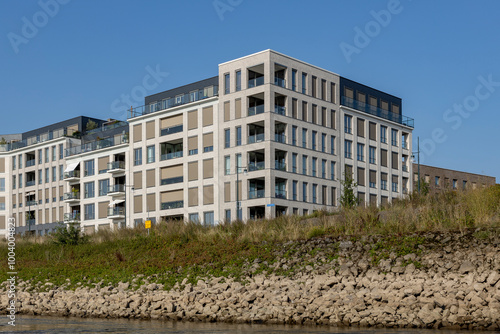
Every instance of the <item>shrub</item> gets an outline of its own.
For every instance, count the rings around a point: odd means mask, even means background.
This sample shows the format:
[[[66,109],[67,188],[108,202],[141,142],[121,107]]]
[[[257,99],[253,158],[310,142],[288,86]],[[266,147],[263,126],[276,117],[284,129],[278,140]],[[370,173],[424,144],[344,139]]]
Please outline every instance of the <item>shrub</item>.
[[[54,243],[61,245],[75,245],[82,244],[88,242],[89,238],[88,236],[81,233],[80,229],[73,225],[69,225],[68,227],[62,224],[56,228],[55,232],[51,234]]]

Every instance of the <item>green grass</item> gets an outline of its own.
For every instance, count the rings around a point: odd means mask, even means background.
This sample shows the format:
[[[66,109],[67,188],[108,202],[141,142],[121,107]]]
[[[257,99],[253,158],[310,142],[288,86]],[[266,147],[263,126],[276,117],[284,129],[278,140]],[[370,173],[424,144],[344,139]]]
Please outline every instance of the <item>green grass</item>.
[[[331,262],[339,258],[339,243],[333,240],[326,248],[305,249],[300,245],[303,240],[342,236],[355,243],[370,235],[382,236],[372,244],[369,254],[374,265],[394,253],[399,257],[413,253],[418,255],[421,250],[419,246],[427,242],[420,236],[424,232],[459,231],[482,228],[473,235],[479,239],[485,239],[500,226],[500,186],[464,192],[448,192],[433,196],[420,197],[415,195],[406,200],[398,201],[384,208],[362,207],[337,212],[317,211],[309,217],[292,216],[244,223],[239,222],[210,227],[192,223],[175,222],[161,223],[151,229],[149,237],[144,229],[124,229],[115,233],[102,231],[92,235],[87,243],[76,245],[58,245],[46,238],[29,239],[18,238],[16,248],[16,268],[21,279],[44,283],[49,282],[59,286],[65,284],[74,289],[79,281],[83,286],[92,286],[99,283],[116,285],[119,281],[127,282],[141,274],[136,283],[136,288],[149,277],[149,282],[162,283],[167,290],[187,277],[188,283],[196,283],[199,277],[219,277],[244,279],[250,271],[255,259],[259,259],[259,267],[251,269],[254,274],[262,273],[292,275],[309,263],[314,264],[313,257],[320,256]],[[298,258],[304,260],[287,269],[273,267],[277,260]],[[0,263],[0,281],[5,281],[8,270],[6,260]],[[8,250],[5,243],[0,245],[0,258],[7,259]]]

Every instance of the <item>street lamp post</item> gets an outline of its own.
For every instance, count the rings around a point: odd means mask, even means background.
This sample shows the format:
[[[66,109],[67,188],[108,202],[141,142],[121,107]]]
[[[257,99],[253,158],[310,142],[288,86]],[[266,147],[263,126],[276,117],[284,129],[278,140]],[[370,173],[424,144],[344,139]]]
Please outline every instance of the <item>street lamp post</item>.
[[[239,193],[239,178],[240,168],[244,168],[239,166],[238,162],[237,160],[236,171],[237,178],[236,189],[236,196],[237,202],[236,200],[236,205],[237,213],[236,211],[237,219],[237,220],[241,220],[242,217],[240,217],[241,203],[240,204]],[[247,168],[243,169],[243,173],[246,175],[247,173]]]
[[[127,227],[127,211],[128,207],[127,196],[127,188],[131,187],[132,193],[134,190],[134,185],[124,185],[125,189],[125,202],[124,200],[125,208],[124,213],[125,227]]]
[[[421,187],[420,170],[420,160],[419,155],[420,157],[419,141],[419,137],[417,137],[417,150],[416,152],[412,152],[412,158],[416,157],[415,156],[415,154],[417,154],[418,172],[418,189],[419,195],[421,192]]]

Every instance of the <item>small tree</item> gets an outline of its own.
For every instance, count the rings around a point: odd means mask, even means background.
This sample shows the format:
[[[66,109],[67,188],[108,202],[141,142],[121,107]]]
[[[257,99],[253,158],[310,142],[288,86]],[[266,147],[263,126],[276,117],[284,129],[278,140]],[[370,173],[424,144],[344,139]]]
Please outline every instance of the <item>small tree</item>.
[[[345,172],[344,173],[344,180],[341,180],[342,189],[342,194],[340,198],[340,201],[341,207],[349,209],[350,208],[352,208],[358,204],[358,200],[354,193],[354,189],[357,187],[357,183],[353,181],[352,174],[348,176],[346,172]]]
[[[86,130],[89,131],[97,128],[98,126],[98,124],[92,120],[89,120],[86,125]]]
[[[78,227],[71,223],[68,227],[61,225],[56,228],[55,232],[51,234],[53,239],[54,243],[61,245],[76,245],[88,242],[89,238],[87,235],[83,235]]]
[[[0,145],[4,145],[8,143],[7,142],[5,138],[3,136],[0,141]]]

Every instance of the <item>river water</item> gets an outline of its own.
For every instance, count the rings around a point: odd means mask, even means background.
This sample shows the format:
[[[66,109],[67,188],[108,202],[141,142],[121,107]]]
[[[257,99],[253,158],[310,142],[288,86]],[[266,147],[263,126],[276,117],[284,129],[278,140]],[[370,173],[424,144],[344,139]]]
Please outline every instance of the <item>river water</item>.
[[[190,333],[199,334],[207,334],[211,333],[220,334],[262,334],[266,333],[275,334],[289,333],[296,334],[311,333],[315,334],[332,333],[365,334],[380,334],[384,333],[401,334],[405,333],[412,334],[426,334],[437,333],[442,334],[485,333],[477,331],[466,331],[423,330],[403,329],[396,330],[386,329],[362,329],[356,328],[316,327],[276,325],[242,324],[198,323],[167,322],[156,320],[101,319],[91,319],[52,317],[16,316],[16,327],[7,324],[7,316],[3,315],[0,319],[0,333],[49,333],[53,334],[66,333],[129,333],[150,334],[155,333],[186,334]]]

